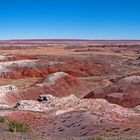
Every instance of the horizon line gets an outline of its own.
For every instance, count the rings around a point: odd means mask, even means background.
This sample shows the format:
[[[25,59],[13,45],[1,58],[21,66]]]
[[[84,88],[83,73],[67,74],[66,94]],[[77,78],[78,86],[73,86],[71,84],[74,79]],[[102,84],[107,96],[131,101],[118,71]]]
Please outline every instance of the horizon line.
[[[51,38],[50,39],[46,38],[48,39],[42,38],[24,38],[18,39],[20,38],[16,39],[17,38],[13,39],[0,39],[0,41],[13,41],[24,40],[22,41],[27,40],[28,41],[32,40],[36,41],[34,40],[40,40],[44,41],[47,40],[45,41],[49,40],[47,41],[51,40],[62,41],[64,40],[69,41],[140,41],[140,39],[84,39],[80,38],[82,39],[78,38],[77,39],[69,38],[68,39],[66,38],[63,39],[63,38],[58,39],[60,38],[53,38],[55,39]]]

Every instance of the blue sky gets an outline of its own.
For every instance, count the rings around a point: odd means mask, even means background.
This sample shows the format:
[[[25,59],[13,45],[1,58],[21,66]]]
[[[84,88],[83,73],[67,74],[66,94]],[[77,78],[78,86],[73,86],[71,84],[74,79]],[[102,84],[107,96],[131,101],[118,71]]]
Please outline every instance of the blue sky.
[[[0,40],[5,39],[34,39],[38,38],[47,39],[63,39],[108,39],[140,39],[140,0],[0,0]]]

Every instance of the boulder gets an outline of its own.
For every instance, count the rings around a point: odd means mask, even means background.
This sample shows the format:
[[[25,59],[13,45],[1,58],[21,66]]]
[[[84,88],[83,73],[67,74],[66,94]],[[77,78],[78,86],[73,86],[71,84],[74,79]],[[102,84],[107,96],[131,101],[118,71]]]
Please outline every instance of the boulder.
[[[48,99],[47,95],[40,95],[37,99],[37,101],[41,102],[44,101],[48,101]]]

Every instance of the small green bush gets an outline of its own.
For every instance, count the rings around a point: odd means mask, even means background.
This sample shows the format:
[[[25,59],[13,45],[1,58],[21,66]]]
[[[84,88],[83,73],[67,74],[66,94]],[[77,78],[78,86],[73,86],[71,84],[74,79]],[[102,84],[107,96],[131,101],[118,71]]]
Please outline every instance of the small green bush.
[[[12,132],[22,132],[23,133],[28,132],[28,128],[25,124],[15,121],[10,121],[9,124],[9,130]]]
[[[91,139],[89,140],[104,140],[100,137],[95,137]]]
[[[100,137],[96,137],[95,140],[104,140]]]
[[[1,116],[0,117],[0,123],[5,123],[5,118]]]

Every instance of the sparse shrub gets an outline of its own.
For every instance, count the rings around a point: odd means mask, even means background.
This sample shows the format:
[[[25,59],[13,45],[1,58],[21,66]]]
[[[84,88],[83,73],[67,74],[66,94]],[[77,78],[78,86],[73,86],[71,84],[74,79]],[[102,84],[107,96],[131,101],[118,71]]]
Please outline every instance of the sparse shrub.
[[[104,140],[100,137],[93,137],[95,138],[91,138],[90,140]]]
[[[100,137],[96,137],[95,140],[104,140]]]
[[[9,124],[9,130],[12,132],[22,132],[23,133],[28,132],[29,129],[28,128],[25,124],[15,121],[10,121]]]
[[[1,116],[0,117],[0,123],[5,123],[5,118]]]

